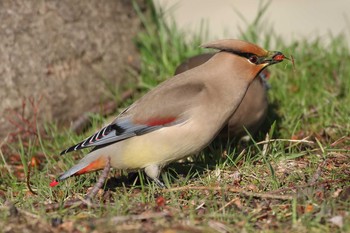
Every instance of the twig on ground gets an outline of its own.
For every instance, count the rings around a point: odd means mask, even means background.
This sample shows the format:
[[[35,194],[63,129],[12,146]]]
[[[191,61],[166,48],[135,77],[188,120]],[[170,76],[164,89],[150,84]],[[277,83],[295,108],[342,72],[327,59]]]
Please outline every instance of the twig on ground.
[[[279,142],[277,141],[284,142],[292,142],[299,143],[314,144],[314,142],[312,141],[307,140],[308,138],[309,137],[305,137],[305,138],[300,140],[290,139],[272,139],[261,141],[256,143],[256,145],[265,144],[267,144],[271,142]]]
[[[292,190],[295,190],[308,187],[322,185],[336,183],[349,182],[349,179],[347,178],[343,178],[345,179],[328,180],[317,182],[304,184],[302,185],[296,185],[291,187],[283,188],[276,190],[268,192],[267,194],[273,194],[285,192]]]
[[[342,137],[333,142],[333,143],[329,146],[334,147],[343,142],[343,141],[350,140],[350,137],[346,136],[342,136]]]
[[[236,197],[234,198],[228,202],[217,211],[217,212],[221,212],[222,211],[229,206],[233,204],[238,200],[240,199]]]
[[[113,217],[103,218],[98,219],[97,222],[98,224],[102,224],[107,222],[111,222],[114,224],[118,224],[123,222],[141,220],[154,219],[158,218],[162,218],[167,217],[172,215],[167,211],[163,211],[161,212],[157,212],[145,213],[138,215],[117,216]]]
[[[292,195],[278,195],[277,193],[285,192],[287,191],[299,189],[307,187],[322,185],[334,183],[348,182],[350,180],[345,178],[344,179],[330,180],[328,180],[320,182],[314,182],[310,183],[281,189],[269,192],[263,193],[258,193],[245,191],[242,189],[230,187],[218,187],[196,186],[189,186],[179,187],[161,190],[164,192],[180,191],[193,190],[200,190],[219,191],[223,191],[237,193],[244,196],[262,198],[272,199],[287,200],[291,200],[295,197]]]
[[[230,187],[217,187],[197,186],[183,186],[185,187],[180,187],[167,189],[161,190],[164,192],[180,191],[193,190],[199,190],[218,191],[222,191],[236,193],[244,196],[262,198],[274,199],[287,200],[292,200],[294,196],[288,195],[278,195],[267,193],[257,193],[253,192],[245,191],[242,189]]]
[[[27,165],[27,173],[26,184],[29,191],[34,195],[38,195],[37,192],[36,192],[32,189],[30,184],[31,172],[31,166],[32,168],[31,160]]]

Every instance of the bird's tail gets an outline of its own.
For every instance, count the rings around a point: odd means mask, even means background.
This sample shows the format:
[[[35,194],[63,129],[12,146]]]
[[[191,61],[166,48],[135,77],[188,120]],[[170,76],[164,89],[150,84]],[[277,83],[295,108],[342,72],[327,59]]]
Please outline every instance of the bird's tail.
[[[106,157],[100,155],[94,154],[90,154],[86,156],[78,163],[61,175],[56,179],[50,183],[51,188],[52,187],[56,186],[59,182],[64,180],[74,175],[79,175],[94,171],[103,169],[106,165],[107,161]]]

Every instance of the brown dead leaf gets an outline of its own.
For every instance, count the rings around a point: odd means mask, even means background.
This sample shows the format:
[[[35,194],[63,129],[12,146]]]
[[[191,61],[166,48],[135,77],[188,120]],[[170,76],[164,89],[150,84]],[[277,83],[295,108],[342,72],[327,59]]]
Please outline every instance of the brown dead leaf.
[[[304,212],[307,213],[312,213],[314,210],[314,206],[311,204],[307,204],[305,207]]]
[[[256,185],[252,184],[250,184],[246,186],[246,188],[248,191],[257,192],[259,191],[259,189]]]
[[[293,135],[292,135],[291,139],[294,140],[300,140],[304,138],[308,135],[308,132],[302,131],[298,131],[300,132],[297,132]]]
[[[323,190],[317,190],[315,193],[315,197],[319,200],[321,201],[324,200],[325,196],[325,194]]]

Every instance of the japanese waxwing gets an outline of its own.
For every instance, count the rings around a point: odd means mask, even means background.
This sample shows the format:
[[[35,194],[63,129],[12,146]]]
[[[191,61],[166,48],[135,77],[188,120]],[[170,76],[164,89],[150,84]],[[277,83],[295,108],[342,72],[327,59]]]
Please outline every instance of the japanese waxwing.
[[[257,132],[265,119],[267,114],[268,106],[267,91],[267,87],[266,79],[268,75],[268,71],[266,69],[258,74],[258,78],[255,78],[250,85],[243,99],[237,109],[234,113],[230,118],[227,124],[221,131],[219,134],[219,137],[228,137],[241,138],[247,134],[246,130],[252,135]],[[211,53],[206,53],[191,57],[178,66],[175,71],[175,75],[179,74],[202,64],[209,60],[215,54]],[[231,91],[235,91],[234,87]]]
[[[118,115],[115,120],[81,142],[61,152],[61,155],[85,148],[92,147],[91,151],[75,165],[52,182],[51,187],[68,177],[102,169],[106,166],[110,158],[110,165],[115,168],[132,170],[139,169],[144,169],[147,176],[159,185],[165,187],[159,179],[161,169],[167,164],[198,152],[210,143],[228,121],[240,104],[250,84],[261,71],[268,66],[283,61],[285,57],[281,52],[267,51],[251,43],[233,39],[210,42],[201,46],[205,48],[211,48],[219,51],[205,63],[192,69],[168,79],[150,91]]]

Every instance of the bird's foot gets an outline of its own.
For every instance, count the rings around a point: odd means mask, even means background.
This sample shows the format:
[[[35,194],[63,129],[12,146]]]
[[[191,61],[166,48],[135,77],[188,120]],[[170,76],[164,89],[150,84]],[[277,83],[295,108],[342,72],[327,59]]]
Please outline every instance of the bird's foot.
[[[165,184],[157,178],[153,178],[152,180],[161,188],[164,188],[162,189],[166,188]]]

